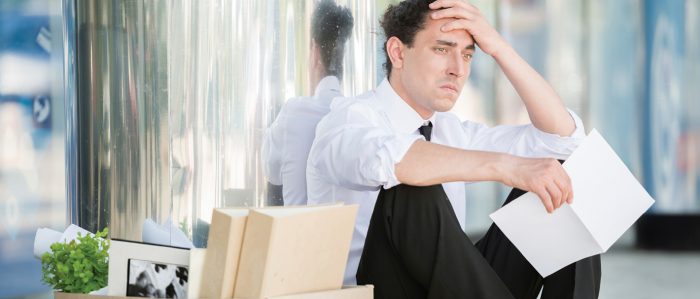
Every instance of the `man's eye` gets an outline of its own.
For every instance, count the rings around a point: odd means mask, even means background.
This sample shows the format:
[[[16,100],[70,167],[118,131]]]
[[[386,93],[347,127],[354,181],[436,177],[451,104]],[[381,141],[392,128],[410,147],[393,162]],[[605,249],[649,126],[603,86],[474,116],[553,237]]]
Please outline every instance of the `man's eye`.
[[[472,59],[473,55],[471,54],[465,54],[463,55],[464,59],[464,60],[469,61]]]
[[[446,53],[447,51],[447,49],[445,48],[435,48],[435,51],[438,53]]]

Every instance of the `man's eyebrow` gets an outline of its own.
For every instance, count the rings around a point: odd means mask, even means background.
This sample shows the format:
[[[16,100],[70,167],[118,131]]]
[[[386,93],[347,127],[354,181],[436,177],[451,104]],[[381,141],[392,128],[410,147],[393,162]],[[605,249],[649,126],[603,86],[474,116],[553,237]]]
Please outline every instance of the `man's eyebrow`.
[[[436,43],[442,45],[444,45],[452,47],[456,47],[457,45],[457,43],[443,40],[436,40]]]
[[[457,43],[449,41],[441,40],[436,40],[436,43],[441,45],[445,45],[451,47],[456,47],[457,45]],[[475,46],[473,43],[468,45],[464,48],[467,50],[475,50]]]

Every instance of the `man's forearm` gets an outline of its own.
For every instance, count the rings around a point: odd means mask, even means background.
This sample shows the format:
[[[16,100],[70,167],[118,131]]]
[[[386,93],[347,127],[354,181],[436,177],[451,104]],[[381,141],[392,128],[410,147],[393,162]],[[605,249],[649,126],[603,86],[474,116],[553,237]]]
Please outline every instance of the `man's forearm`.
[[[575,123],[565,106],[551,85],[540,75],[510,46],[505,46],[492,55],[521,98],[527,109],[531,121],[533,125],[542,131],[563,136],[570,136],[574,131],[576,127]]]
[[[419,140],[413,144],[400,162],[395,165],[395,174],[400,183],[417,186],[426,186],[455,181],[496,181],[503,182],[503,164],[514,157],[506,154],[478,151],[469,151]]]
[[[549,213],[565,202],[572,203],[573,195],[570,179],[563,168],[555,159],[539,158],[523,158],[506,154],[492,152],[472,151],[455,148],[419,140],[414,142],[402,159],[395,167],[395,173],[398,181],[404,184],[416,186],[426,186],[457,181],[497,181],[509,186],[532,192],[538,195]]]

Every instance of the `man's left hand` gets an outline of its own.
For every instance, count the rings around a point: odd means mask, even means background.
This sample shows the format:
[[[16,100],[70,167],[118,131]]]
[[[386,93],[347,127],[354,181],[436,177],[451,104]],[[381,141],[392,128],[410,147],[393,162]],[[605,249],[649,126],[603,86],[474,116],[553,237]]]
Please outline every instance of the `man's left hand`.
[[[478,8],[470,4],[463,0],[438,0],[432,3],[428,6],[433,10],[430,14],[431,19],[455,18],[457,19],[442,26],[441,30],[444,32],[455,30],[465,30],[472,36],[479,47],[482,51],[494,57],[500,50],[509,46],[508,44],[495,29],[494,27],[490,25]]]

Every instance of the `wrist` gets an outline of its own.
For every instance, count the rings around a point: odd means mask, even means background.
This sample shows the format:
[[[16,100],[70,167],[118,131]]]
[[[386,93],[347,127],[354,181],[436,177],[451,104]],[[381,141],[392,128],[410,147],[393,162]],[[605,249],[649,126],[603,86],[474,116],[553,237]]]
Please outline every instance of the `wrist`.
[[[492,169],[495,176],[494,180],[502,183],[509,186],[512,186],[512,181],[513,165],[516,165],[517,161],[517,157],[507,154],[498,154],[498,157],[493,164]]]
[[[496,61],[500,61],[514,53],[514,50],[511,45],[510,45],[504,41],[502,41],[502,45],[494,50],[491,54],[491,55]]]

